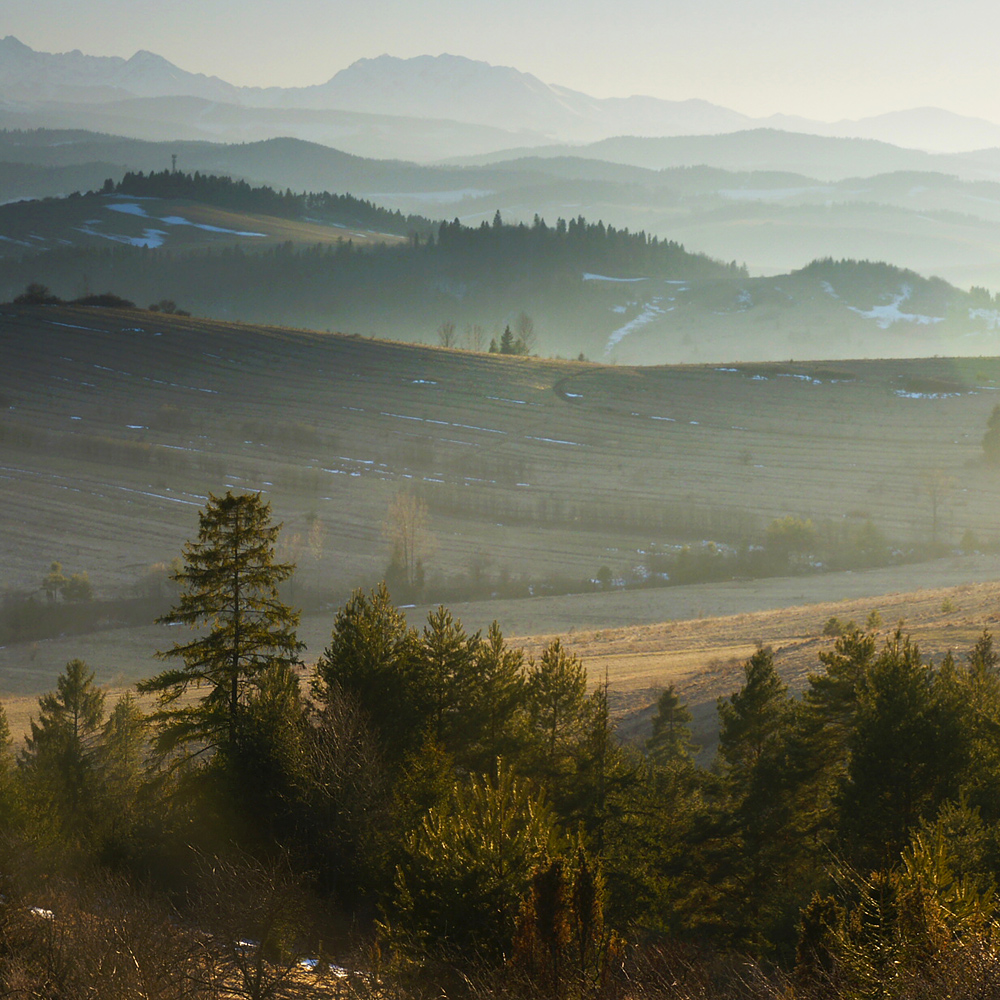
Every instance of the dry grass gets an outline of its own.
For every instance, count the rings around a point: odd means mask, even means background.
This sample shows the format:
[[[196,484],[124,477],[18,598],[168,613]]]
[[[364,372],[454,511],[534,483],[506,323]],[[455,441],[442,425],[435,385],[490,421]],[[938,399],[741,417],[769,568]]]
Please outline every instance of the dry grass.
[[[915,640],[924,656],[937,661],[949,650],[961,660],[985,627],[994,630],[1000,617],[1000,583],[989,582],[849,599],[630,626],[513,636],[510,641],[534,657],[555,637],[584,661],[592,686],[608,680],[613,711],[624,736],[635,739],[645,738],[656,697],[668,685],[673,683],[695,712],[696,736],[709,741],[714,735],[716,698],[727,696],[742,683],[742,663],[762,644],[772,647],[778,669],[793,690],[801,691],[810,673],[819,670],[818,652],[831,648],[834,640],[822,634],[824,626],[831,616],[863,625],[872,611],[878,611],[883,623],[881,634],[887,637],[899,626]],[[19,687],[0,689],[13,734],[26,733],[30,716],[37,714],[37,694],[52,686],[65,661],[77,655],[98,668],[98,680],[106,686],[110,703],[131,686],[125,673],[111,673],[106,665],[113,662],[116,647],[120,663],[130,662],[136,680],[158,668],[152,652],[173,640],[168,628],[154,627],[55,640],[39,645],[35,656],[46,657],[36,670],[22,674]],[[306,678],[329,634],[329,623],[308,619],[299,636],[308,640]],[[0,675],[9,678],[18,647],[0,651]],[[134,659],[128,660],[126,650],[133,650]]]

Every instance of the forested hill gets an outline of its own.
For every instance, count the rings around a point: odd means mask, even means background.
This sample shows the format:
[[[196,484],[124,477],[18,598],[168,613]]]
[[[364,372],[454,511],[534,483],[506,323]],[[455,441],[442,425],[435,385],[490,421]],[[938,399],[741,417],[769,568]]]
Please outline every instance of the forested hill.
[[[746,279],[745,268],[686,251],[680,243],[582,218],[508,225],[498,212],[474,227],[457,220],[432,224],[427,219],[390,212],[348,195],[282,193],[211,175],[129,173],[118,186],[109,182],[101,193],[0,206],[0,230],[9,238],[0,245],[0,299],[13,300],[28,284],[41,283],[63,300],[108,290],[139,304],[168,299],[199,316],[327,329],[412,341],[434,340],[442,323],[474,332],[485,346],[522,312],[536,320],[544,354],[592,355],[604,350],[612,333],[641,305],[622,305],[619,296],[628,289],[630,303],[641,286],[654,296],[665,281],[672,288],[689,287],[691,282],[730,282]]]
[[[606,225],[601,221],[590,223],[581,216],[567,221],[560,218],[552,228],[537,214],[532,225],[505,225],[498,210],[490,226],[485,221],[478,227],[463,226],[459,219],[439,225],[438,245],[443,255],[455,261],[488,258],[492,264],[511,270],[531,269],[545,263],[556,267],[569,265],[624,276],[638,273],[659,277],[683,278],[688,280],[747,276],[746,268],[735,263],[724,264],[705,255],[687,252],[680,243]]]
[[[346,194],[319,192],[295,194],[289,188],[283,193],[265,185],[254,187],[245,181],[217,175],[164,170],[159,172],[127,172],[117,184],[110,178],[105,181],[102,194],[114,194],[145,198],[186,199],[230,210],[325,222],[405,236],[413,235],[428,236],[434,231],[435,223],[421,215],[408,215],[380,207],[369,201]]]

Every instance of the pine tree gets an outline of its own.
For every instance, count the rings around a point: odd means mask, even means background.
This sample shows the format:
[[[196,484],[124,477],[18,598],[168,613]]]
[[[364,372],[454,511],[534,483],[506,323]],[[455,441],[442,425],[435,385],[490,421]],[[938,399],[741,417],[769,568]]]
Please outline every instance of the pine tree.
[[[93,804],[94,770],[104,712],[105,694],[94,682],[94,674],[83,661],[76,659],[68,662],[64,671],[58,678],[56,690],[39,698],[39,719],[30,721],[30,731],[18,761],[27,774],[31,792],[55,811],[55,818],[67,828],[83,829],[85,815]]]
[[[280,600],[277,586],[292,575],[294,566],[275,562],[275,545],[280,526],[270,524],[271,508],[257,493],[234,495],[229,491],[222,497],[211,496],[200,516],[198,540],[185,544],[183,568],[172,577],[181,587],[180,601],[160,623],[189,625],[193,628],[208,626],[208,632],[156,655],[162,658],[180,660],[181,664],[139,684],[139,690],[159,695],[164,748],[195,741],[218,747],[238,748],[242,721],[262,677],[270,668],[296,666],[302,646],[294,633],[300,616]],[[197,705],[178,707],[177,703],[190,686],[210,688]]]
[[[430,613],[416,647],[414,661],[417,696],[422,704],[429,736],[451,753],[465,748],[472,737],[470,730],[470,709],[475,697],[475,676],[476,654],[480,639],[479,632],[467,637],[460,621],[456,621],[449,610],[442,606]]]
[[[849,738],[849,763],[840,803],[841,827],[850,856],[858,866],[889,866],[897,860],[913,826],[948,798],[956,795],[966,775],[972,735],[967,725],[964,698],[950,668],[937,674],[922,659],[916,646],[898,631],[887,642],[858,685],[855,722]]]
[[[108,847],[121,848],[140,820],[140,793],[145,777],[145,759],[147,744],[147,722],[133,695],[127,691],[117,702],[103,727],[99,744],[96,749],[95,760],[99,787],[98,794],[102,812],[100,822]]]
[[[16,802],[13,767],[14,763],[13,746],[7,715],[0,702],[0,835],[6,833],[14,822],[16,817]]]
[[[719,700],[720,733],[719,748],[726,799],[725,808],[728,844],[723,852],[720,881],[729,876],[738,888],[733,895],[734,909],[729,918],[733,931],[762,945],[787,906],[795,857],[802,850],[802,839],[796,825],[795,804],[788,758],[789,745],[794,729],[794,704],[775,668],[770,650],[761,649],[744,664],[745,684],[727,700]]]
[[[381,738],[383,747],[389,757],[398,758],[419,745],[421,718],[416,698],[414,661],[417,637],[393,602],[386,586],[382,583],[368,594],[358,589],[337,614],[329,643],[317,663],[312,695],[325,705],[339,700],[338,690],[348,694],[368,716]]]
[[[510,953],[521,902],[529,886],[533,866],[556,847],[557,833],[553,816],[543,796],[516,775],[510,766],[500,761],[493,776],[482,776],[455,783],[446,803],[426,810],[419,828],[405,840],[403,862],[397,870],[396,899],[386,911],[391,915],[387,934],[396,946],[423,961],[429,955],[497,960]]]
[[[563,650],[560,640],[554,639],[543,651],[540,660],[529,665],[527,688],[529,710],[536,739],[542,773],[554,778],[563,769],[572,746],[584,737],[588,720],[587,683],[586,669],[578,657]]]
[[[657,712],[652,721],[652,733],[647,742],[647,750],[652,761],[660,766],[671,767],[683,766],[690,763],[693,747],[690,735],[691,712],[681,701],[672,683],[660,696],[657,703]]]
[[[471,691],[472,699],[469,709],[469,737],[470,765],[477,771],[486,772],[499,756],[514,760],[523,748],[526,734],[524,712],[526,702],[524,654],[522,650],[506,646],[498,623],[494,620],[485,639],[475,649],[474,682]]]
[[[500,341],[499,353],[505,355],[511,355],[516,353],[514,338],[509,325],[506,325]]]

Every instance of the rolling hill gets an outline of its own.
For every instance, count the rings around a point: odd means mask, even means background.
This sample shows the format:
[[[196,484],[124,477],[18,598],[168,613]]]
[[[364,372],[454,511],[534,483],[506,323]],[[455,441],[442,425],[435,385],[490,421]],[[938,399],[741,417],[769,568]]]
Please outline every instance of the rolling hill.
[[[453,324],[465,345],[483,349],[523,312],[534,320],[538,353],[634,364],[992,354],[1000,343],[998,302],[982,287],[970,293],[887,264],[826,260],[777,276],[752,278],[738,265],[687,252],[682,245],[576,218],[550,226],[537,217],[530,227],[499,222],[472,227],[395,214],[339,195],[296,196],[219,179],[162,172],[154,176],[126,175],[126,183],[83,196],[0,206],[0,295],[12,299],[30,283],[43,283],[65,300],[108,290],[138,303],[169,299],[202,316],[348,331],[414,342],[435,342],[442,324]],[[715,216],[720,240],[734,219],[720,212]],[[890,193],[915,180],[909,175],[882,184]],[[851,227],[850,206],[837,213],[838,225]],[[804,198],[797,211],[827,213]],[[760,177],[762,191],[788,191],[767,186],[779,178]],[[763,232],[776,231],[765,214],[758,221]],[[786,237],[803,234],[786,219]],[[882,233],[885,249],[893,245],[888,230]],[[183,197],[157,196],[171,189]]]
[[[491,161],[434,167],[355,156],[313,143],[284,139],[228,145],[204,142],[151,143],[77,131],[0,132],[0,202],[100,189],[108,178],[117,183],[129,172],[167,169],[177,155],[178,170],[219,174],[284,190],[345,192],[387,208],[434,219],[459,217],[468,226],[491,220],[498,209],[506,220],[531,224],[536,214],[547,219],[577,215],[683,242],[687,249],[746,264],[754,275],[781,274],[826,256],[889,261],[927,276],[936,275],[962,287],[981,286],[1000,290],[1000,165],[990,152],[960,157],[931,156],[878,143],[792,135],[773,131],[673,140],[623,140],[581,150],[564,146]]]
[[[4,306],[0,324],[6,366],[0,376],[3,407],[5,588],[32,590],[52,559],[90,574],[100,593],[116,597],[133,591],[152,565],[175,556],[209,490],[264,489],[291,533],[305,537],[307,519],[321,519],[327,539],[320,553],[302,556],[304,583],[339,601],[351,587],[378,579],[387,559],[381,528],[390,499],[401,489],[414,490],[428,502],[438,551],[427,562],[440,592],[467,591],[474,564],[493,590],[514,579],[544,589],[560,580],[578,587],[606,563],[615,577],[629,578],[651,545],[739,546],[760,543],[768,523],[791,513],[838,533],[869,522],[898,548],[928,542],[936,503],[938,542],[956,546],[966,532],[995,542],[996,473],[982,465],[979,442],[1000,383],[1000,361],[994,359],[845,362],[830,364],[633,368],[493,356],[301,331],[243,326],[137,311]],[[926,484],[939,471],[949,484],[932,500]]]

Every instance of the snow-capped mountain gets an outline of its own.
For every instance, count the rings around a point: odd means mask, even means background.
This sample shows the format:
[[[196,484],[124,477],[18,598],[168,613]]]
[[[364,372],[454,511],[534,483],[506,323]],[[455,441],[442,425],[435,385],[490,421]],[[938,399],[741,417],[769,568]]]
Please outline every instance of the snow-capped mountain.
[[[9,102],[54,101],[80,103],[99,103],[131,97],[173,96],[194,96],[217,101],[240,102],[240,89],[217,78],[185,72],[153,52],[139,51],[127,60],[117,57],[98,57],[85,55],[78,50],[60,54],[36,52],[11,35],[0,40],[0,99]]]
[[[542,81],[531,74],[454,55],[425,56],[403,59],[386,55],[359,60],[319,85],[295,88],[239,88],[216,77],[186,72],[153,52],[139,51],[129,59],[87,56],[77,50],[62,54],[38,53],[10,35],[0,41],[0,103],[28,109],[41,103],[100,105],[113,120],[116,102],[137,98],[191,97],[250,110],[287,111],[332,111],[422,120],[433,119],[512,133],[511,147],[519,134],[532,135],[532,141],[587,142],[623,135],[654,137],[721,134],[764,127],[825,136],[874,139],[933,152],[956,152],[1000,146],[1000,125],[934,108],[909,109],[854,121],[824,122],[782,115],[756,119],[702,100],[672,101],[643,96],[603,99]]]

